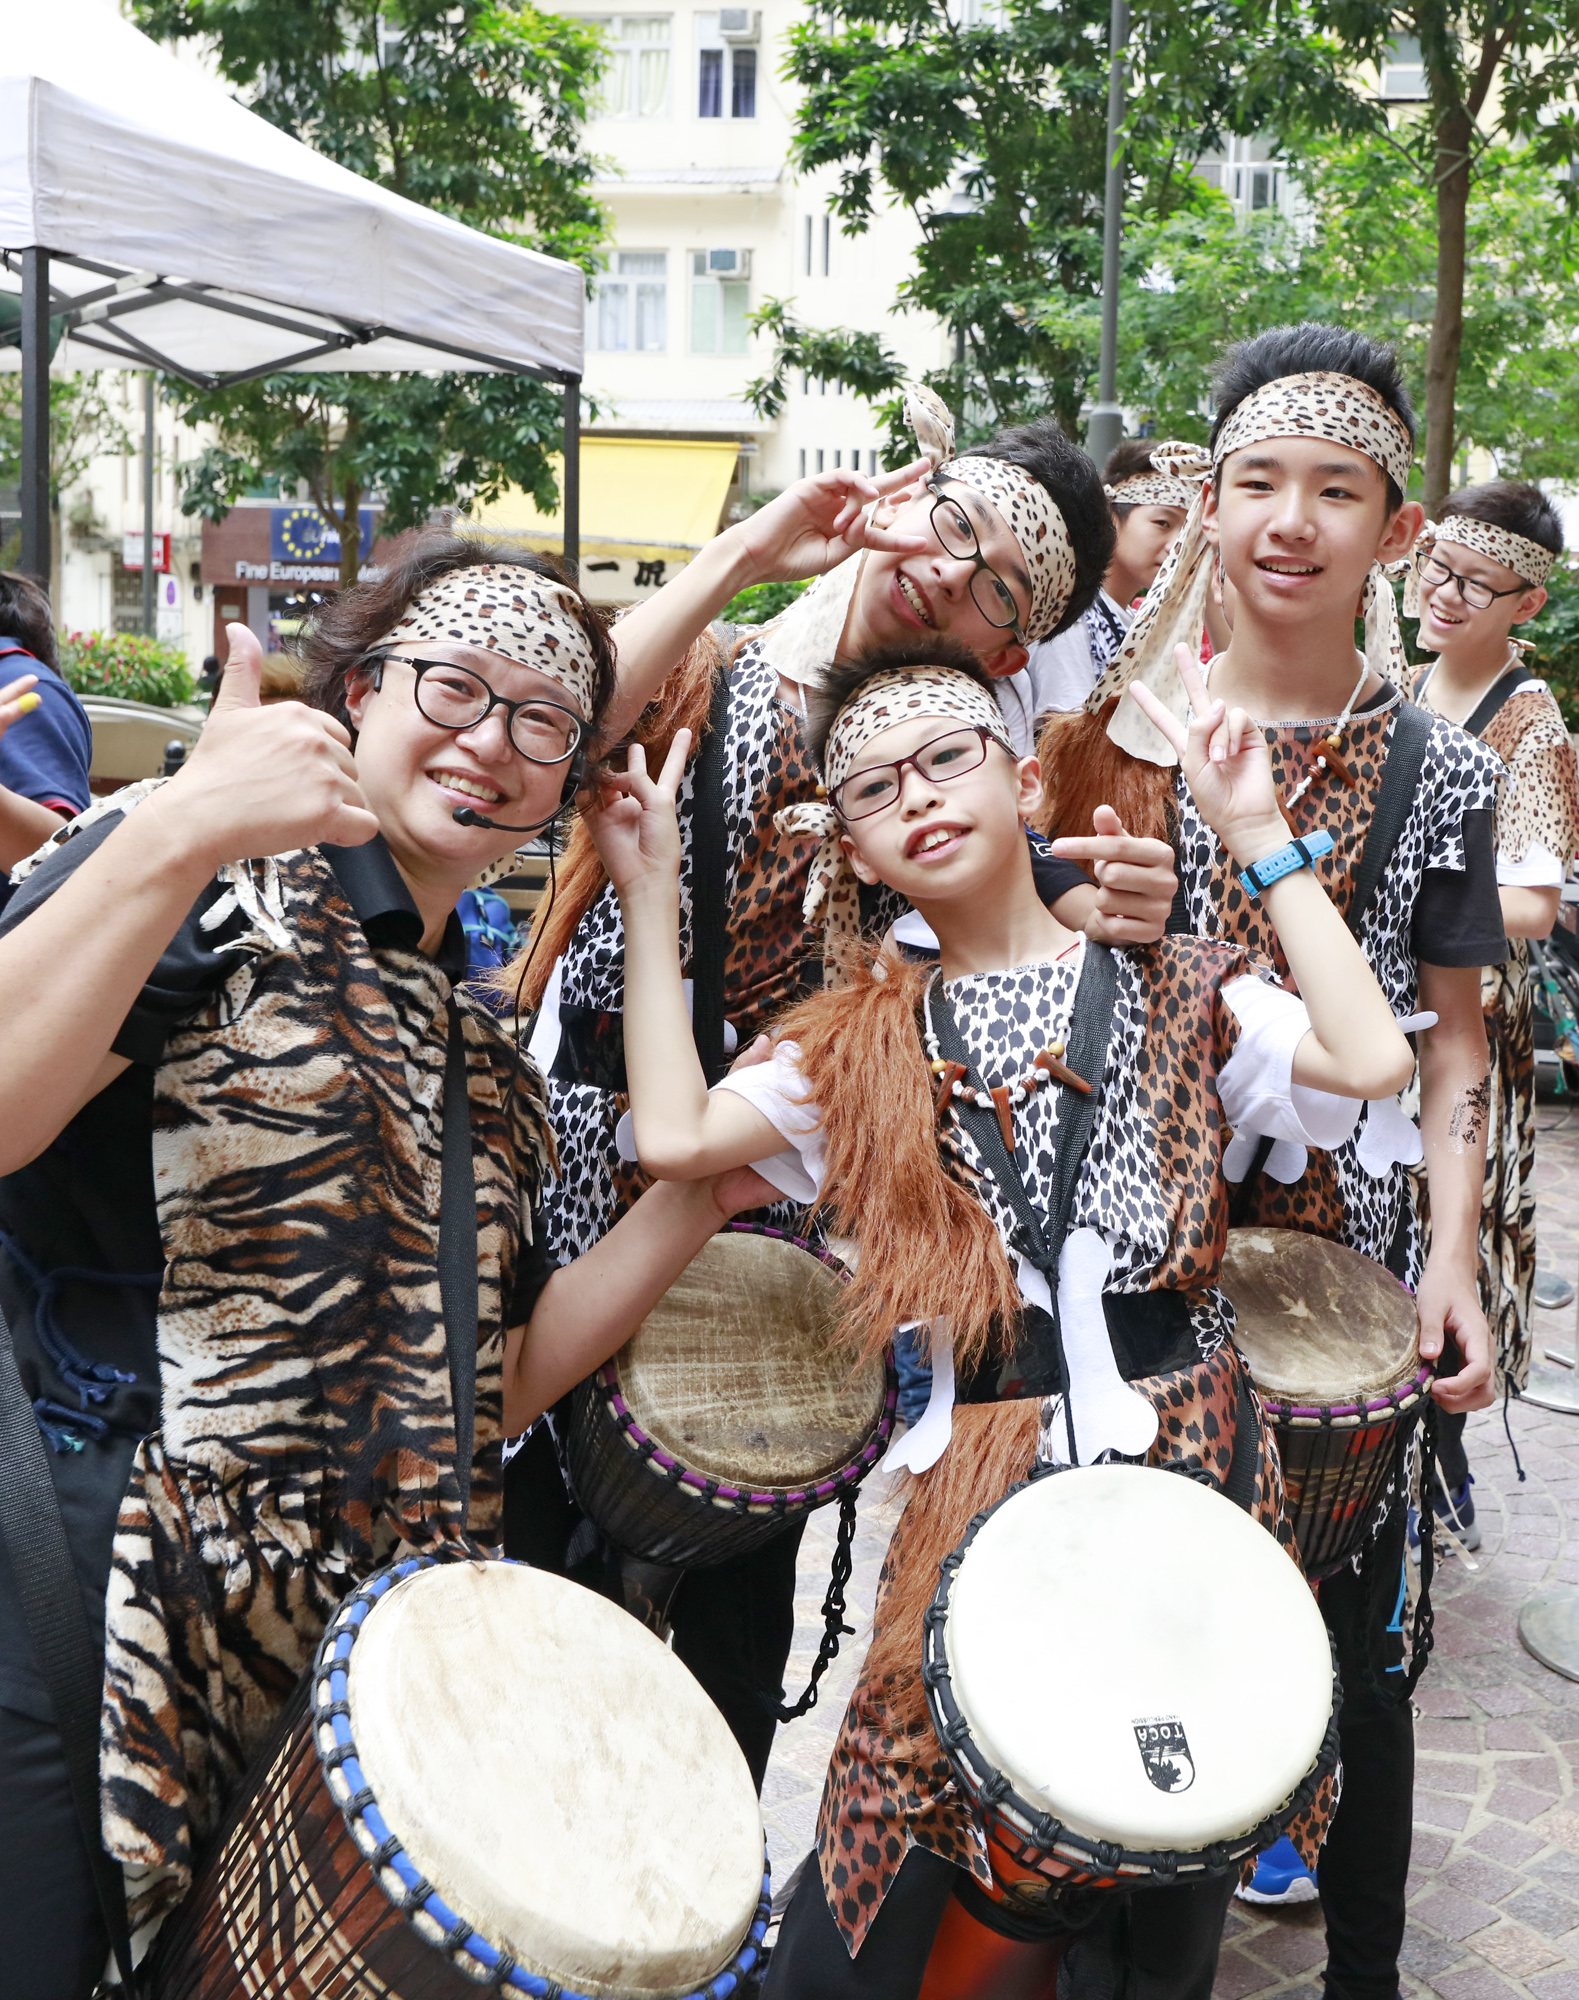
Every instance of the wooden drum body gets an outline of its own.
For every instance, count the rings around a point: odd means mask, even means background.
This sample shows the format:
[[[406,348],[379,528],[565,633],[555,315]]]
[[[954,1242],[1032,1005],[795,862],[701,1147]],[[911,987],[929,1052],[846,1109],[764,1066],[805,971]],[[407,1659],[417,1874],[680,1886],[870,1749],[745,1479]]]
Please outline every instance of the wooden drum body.
[[[1276,1839],[1316,1798],[1337,1757],[1331,1644],[1311,1591],[1285,1549],[1231,1500],[1179,1473],[1123,1464],[1047,1471],[973,1520],[963,1543],[945,1561],[925,1626],[923,1679],[935,1729],[986,1836],[1001,1909],[1027,1925],[1043,1920],[1049,1932],[1090,1906],[1086,1894],[1221,1877]]]
[[[1357,1553],[1428,1394],[1432,1371],[1419,1360],[1413,1296],[1383,1266],[1338,1243],[1300,1231],[1245,1228],[1230,1232],[1219,1282],[1236,1309],[1236,1336],[1280,1447],[1289,1513],[1307,1572],[1314,1581],[1334,1573]]]
[[[580,1506],[617,1547],[647,1562],[700,1567],[740,1557],[781,1531],[785,1525],[853,1489],[881,1459],[893,1430],[898,1391],[891,1364],[854,1364],[835,1339],[842,1266],[834,1257],[780,1231],[734,1224],[711,1239],[620,1353],[577,1391],[568,1444],[571,1479]]]
[[[559,1578],[515,1564],[417,1557],[375,1575],[340,1607],[270,1755],[234,1807],[211,1860],[155,1948],[154,2000],[465,2000],[482,1986],[539,2000],[724,2000],[758,1961],[769,1908],[759,1810],[745,1761],[702,1688],[655,1638],[605,1600]]]

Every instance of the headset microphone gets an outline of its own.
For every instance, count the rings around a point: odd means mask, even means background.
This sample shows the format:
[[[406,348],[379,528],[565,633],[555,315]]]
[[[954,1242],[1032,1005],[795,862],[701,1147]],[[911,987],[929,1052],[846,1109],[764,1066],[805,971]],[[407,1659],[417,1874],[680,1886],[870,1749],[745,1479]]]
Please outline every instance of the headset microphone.
[[[452,820],[459,825],[501,831],[537,833],[554,824],[573,803],[585,779],[587,764],[586,748],[583,744],[578,746],[567,771],[558,806],[550,815],[529,825],[517,826],[499,822],[469,807],[452,809]]]

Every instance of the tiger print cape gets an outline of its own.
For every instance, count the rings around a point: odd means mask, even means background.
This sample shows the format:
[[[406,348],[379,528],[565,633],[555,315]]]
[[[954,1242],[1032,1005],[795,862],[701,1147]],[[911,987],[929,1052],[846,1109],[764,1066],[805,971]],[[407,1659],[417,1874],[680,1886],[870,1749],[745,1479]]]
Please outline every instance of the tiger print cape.
[[[540,1084],[500,1025],[462,990],[478,1218],[479,1316],[474,1467],[468,1517],[463,1521],[437,1260],[449,977],[419,950],[370,944],[327,859],[307,850],[221,871],[230,891],[205,922],[238,906],[247,920],[236,969],[208,1004],[170,1037],[155,1085],[152,1155],[165,1273],[157,1315],[163,1428],[140,1445],[119,1516],[108,1595],[101,1770],[106,1847],[128,1867],[134,1924],[158,1915],[186,1890],[194,1858],[306,1667],[335,1605],[373,1569],[405,1551],[467,1536],[486,1545],[499,1539],[504,1320],[541,1191],[556,1165]]]

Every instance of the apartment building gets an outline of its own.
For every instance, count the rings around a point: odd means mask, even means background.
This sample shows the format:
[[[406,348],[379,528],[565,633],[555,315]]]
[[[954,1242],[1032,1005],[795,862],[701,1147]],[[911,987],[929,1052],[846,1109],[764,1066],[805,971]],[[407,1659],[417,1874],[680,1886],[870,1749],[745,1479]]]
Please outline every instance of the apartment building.
[[[585,391],[595,407],[583,449],[582,541],[585,585],[600,600],[632,601],[671,576],[744,494],[779,490],[804,473],[849,466],[875,470],[880,438],[870,406],[831,384],[796,376],[783,415],[763,420],[746,401],[746,385],[768,367],[772,345],[750,330],[749,317],[769,298],[786,299],[804,323],[875,330],[915,373],[944,364],[947,335],[936,321],[891,310],[917,236],[909,214],[896,207],[863,236],[845,236],[831,210],[834,175],[797,176],[788,163],[797,93],[782,73],[789,29],[805,15],[797,0],[771,0],[761,7],[611,13],[573,1],[559,10],[601,23],[612,51],[600,115],[587,131],[589,149],[609,164],[595,186],[613,219],[611,248],[588,303]],[[551,538],[552,525],[518,498],[489,511],[485,518]]]

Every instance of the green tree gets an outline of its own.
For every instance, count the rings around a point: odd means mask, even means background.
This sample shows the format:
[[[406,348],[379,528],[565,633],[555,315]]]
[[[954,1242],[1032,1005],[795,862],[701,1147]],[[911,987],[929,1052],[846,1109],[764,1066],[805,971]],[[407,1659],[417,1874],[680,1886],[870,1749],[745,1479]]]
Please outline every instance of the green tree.
[[[590,24],[542,12],[523,0],[168,0],[135,0],[135,18],[153,36],[203,45],[249,107],[351,170],[476,228],[593,267],[606,225],[588,187],[596,164],[580,143],[603,62],[601,32]],[[187,508],[219,519],[242,493],[271,476],[302,483],[341,536],[342,582],[354,581],[359,541],[353,523],[370,492],[383,497],[387,530],[417,525],[437,507],[493,498],[505,483],[523,486],[546,511],[558,503],[548,454],[562,443],[561,392],[530,377],[456,373],[439,375],[281,374],[211,394],[172,389],[188,420],[214,423],[220,441],[191,466],[184,491]]]

